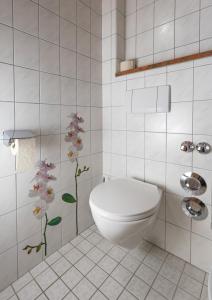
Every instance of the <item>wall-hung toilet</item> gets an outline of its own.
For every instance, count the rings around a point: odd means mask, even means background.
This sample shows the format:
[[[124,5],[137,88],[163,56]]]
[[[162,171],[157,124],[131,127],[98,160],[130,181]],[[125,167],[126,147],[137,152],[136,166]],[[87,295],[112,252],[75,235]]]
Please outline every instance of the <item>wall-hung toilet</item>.
[[[130,178],[121,178],[113,180],[98,185],[91,192],[89,201],[92,214],[97,227],[102,235],[109,240],[126,248],[133,248],[137,246],[141,240],[142,236],[150,230],[156,218],[160,205],[162,197],[162,190],[154,185]]]

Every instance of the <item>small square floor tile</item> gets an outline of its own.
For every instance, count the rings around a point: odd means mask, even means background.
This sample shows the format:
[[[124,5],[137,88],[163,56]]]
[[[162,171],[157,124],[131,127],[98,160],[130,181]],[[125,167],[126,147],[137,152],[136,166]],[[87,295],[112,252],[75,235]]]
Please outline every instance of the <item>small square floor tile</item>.
[[[30,273],[26,273],[26,274],[13,283],[12,285],[15,291],[16,292],[17,292],[31,281],[32,281],[33,278]]]
[[[176,292],[174,296],[173,300],[193,300],[198,299],[196,298],[182,290],[183,289],[177,288]]]
[[[122,265],[129,270],[129,271],[134,272],[137,270],[141,263],[140,260],[139,260],[135,257],[131,255],[128,254],[121,262],[121,266]]]
[[[156,246],[153,246],[149,253],[154,256],[159,258],[160,259],[164,261],[168,254],[166,251]]]
[[[182,273],[175,268],[175,267],[168,264],[169,263],[164,263],[160,271],[160,273],[161,275],[175,284],[177,284],[180,278]]]
[[[192,278],[202,283],[203,284],[205,276],[205,272],[194,266],[188,263],[187,262],[184,269],[184,273],[185,273],[191,277]]]
[[[79,282],[83,277],[83,275],[74,267],[73,267],[70,269],[61,277],[62,279],[70,289],[71,289],[79,283]]]
[[[7,300],[11,298],[14,294],[14,292],[11,286],[10,286],[1,292],[0,293],[0,299],[3,300]]]
[[[133,275],[132,273],[120,265],[119,264],[111,274],[111,276],[115,279],[124,287],[125,287]]]
[[[110,277],[109,276],[100,288],[100,291],[108,298],[111,300],[113,300],[118,299],[118,298],[121,293],[123,289],[123,287],[116,281],[112,278]]]
[[[201,300],[208,300],[208,287],[204,286],[203,287],[201,295]]]
[[[59,249],[59,252],[63,255],[70,251],[72,248],[73,250],[73,245],[71,243],[67,243],[67,244],[63,246],[63,247]]]
[[[48,265],[52,265],[54,263],[59,259],[60,259],[62,255],[57,251],[51,255],[48,257],[47,257],[45,261],[46,261]]]
[[[108,274],[100,268],[97,266],[96,266],[87,274],[86,278],[87,277],[98,289],[100,286],[105,280],[108,276]]]
[[[149,266],[149,267],[157,272],[159,271],[163,263],[163,260],[162,260],[157,257],[152,255],[153,254],[148,254],[145,258],[143,262],[145,265]]]
[[[183,260],[179,258],[174,255],[170,254],[168,254],[168,256],[166,258],[165,263],[166,263],[172,266],[176,269],[181,272],[183,271],[185,265],[185,261],[183,261]]]
[[[43,294],[42,294],[35,300],[48,300],[46,296]]]
[[[105,254],[105,253],[101,251],[101,250],[96,247],[92,248],[87,254],[87,255],[93,262],[98,263],[102,258]]]
[[[92,297],[91,300],[108,300],[101,292],[97,291]]]
[[[79,234],[77,237],[72,240],[71,239],[71,244],[75,246],[77,245],[85,239],[81,236]]]
[[[136,272],[136,276],[143,280],[145,282],[149,285],[151,286],[153,282],[157,275],[157,273],[147,266],[143,264],[142,264]]]
[[[67,294],[63,300],[78,300],[76,296],[71,292],[68,294]]]
[[[141,263],[147,255],[148,253],[145,249],[137,247],[138,248],[136,248],[129,252],[131,253],[128,253],[132,256],[133,256],[139,260]]]
[[[74,248],[72,250],[65,254],[65,258],[67,258],[69,262],[71,262],[73,265],[82,258],[83,254],[78,249]]]
[[[190,277],[186,274],[182,274],[179,284],[179,287],[186,291],[187,292],[195,297],[200,298],[202,287],[201,283],[200,283],[194,279]]]
[[[53,270],[57,273],[58,276],[60,276],[66,272],[71,266],[71,264],[63,257],[61,258],[51,266]]]
[[[33,280],[23,288],[17,293],[19,299],[22,300],[33,300],[37,298],[42,292],[42,291],[39,287],[34,280]]]
[[[49,265],[44,261],[42,261],[42,262],[32,269],[30,272],[33,277],[36,277],[37,276],[49,267]]]
[[[166,300],[166,298],[165,298],[154,290],[152,289],[151,289],[148,294],[145,300]],[[183,300],[182,298],[181,300]]]
[[[60,300],[64,298],[67,293],[68,295],[69,290],[65,285],[59,278],[55,283],[48,288],[45,292],[48,298],[52,300]]]
[[[114,260],[108,256],[106,255],[98,264],[101,268],[109,274],[114,270],[118,263]]]
[[[176,288],[176,285],[159,275],[158,276],[155,281],[152,287],[153,287],[154,291],[155,290],[166,298],[171,299],[172,299],[173,296]]]
[[[145,299],[146,296],[150,288],[145,282],[136,277],[133,277],[129,283],[127,287],[127,290],[131,293],[136,297],[141,300]]]
[[[58,279],[58,277],[55,273],[54,271],[49,268],[47,269],[36,277],[36,280],[39,285],[42,289],[43,291],[47,289],[50,285]]]
[[[101,250],[106,253],[108,253],[108,252],[114,245],[109,241],[105,239],[103,239],[98,243],[97,247]]]
[[[85,254],[91,249],[95,246],[86,240],[84,240],[78,244],[77,247],[81,252]]]
[[[102,236],[101,236],[97,233],[95,232],[93,233],[87,237],[87,240],[93,244],[94,245],[96,245],[103,239]]]
[[[118,299],[121,300],[137,300],[137,298],[136,298],[126,290],[125,289]]]
[[[86,275],[94,266],[95,264],[87,257],[85,256],[75,264],[75,267],[84,275]]]
[[[73,290],[73,293],[81,300],[86,300],[90,299],[92,295],[96,292],[96,289],[93,284],[92,284],[85,278],[83,278],[79,283]]]
[[[127,253],[121,248],[117,246],[115,247],[113,247],[108,253],[109,256],[111,257],[115,260],[119,262],[125,257]]]
[[[87,229],[80,234],[82,237],[86,238],[87,237],[91,234],[92,234],[93,231],[92,230],[88,228],[89,229]]]

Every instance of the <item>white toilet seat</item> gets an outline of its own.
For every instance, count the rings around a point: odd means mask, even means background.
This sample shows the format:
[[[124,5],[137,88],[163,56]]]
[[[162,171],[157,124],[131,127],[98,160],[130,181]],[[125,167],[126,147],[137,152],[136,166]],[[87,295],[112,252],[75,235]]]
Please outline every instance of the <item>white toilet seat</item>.
[[[158,210],[160,203],[162,192],[158,187],[151,184],[146,183],[136,180],[128,178],[120,178],[101,184],[94,188],[90,196],[90,205],[92,210],[98,215],[107,219],[119,222],[130,222],[139,220],[146,219],[154,215]]]

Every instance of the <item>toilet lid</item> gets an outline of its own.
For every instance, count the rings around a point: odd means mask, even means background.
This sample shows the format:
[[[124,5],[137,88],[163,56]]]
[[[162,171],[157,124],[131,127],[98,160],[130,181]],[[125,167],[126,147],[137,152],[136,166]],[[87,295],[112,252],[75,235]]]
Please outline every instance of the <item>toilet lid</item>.
[[[151,216],[157,211],[162,195],[162,190],[157,187],[157,186],[143,182],[138,180],[127,178],[120,178],[103,183],[97,186],[92,190],[89,201],[90,205],[94,212],[95,212],[106,218],[121,221],[125,221],[140,220]]]

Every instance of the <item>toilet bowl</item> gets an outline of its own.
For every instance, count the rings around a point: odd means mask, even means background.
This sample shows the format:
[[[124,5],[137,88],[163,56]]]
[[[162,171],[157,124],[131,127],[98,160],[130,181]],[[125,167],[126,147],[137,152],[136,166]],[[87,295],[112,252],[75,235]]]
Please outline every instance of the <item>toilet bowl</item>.
[[[136,247],[139,243],[143,235],[149,231],[154,223],[160,206],[162,195],[162,190],[154,185],[130,178],[118,178],[98,185],[91,191],[89,202],[93,218],[100,233],[107,239],[114,243],[130,249]]]

